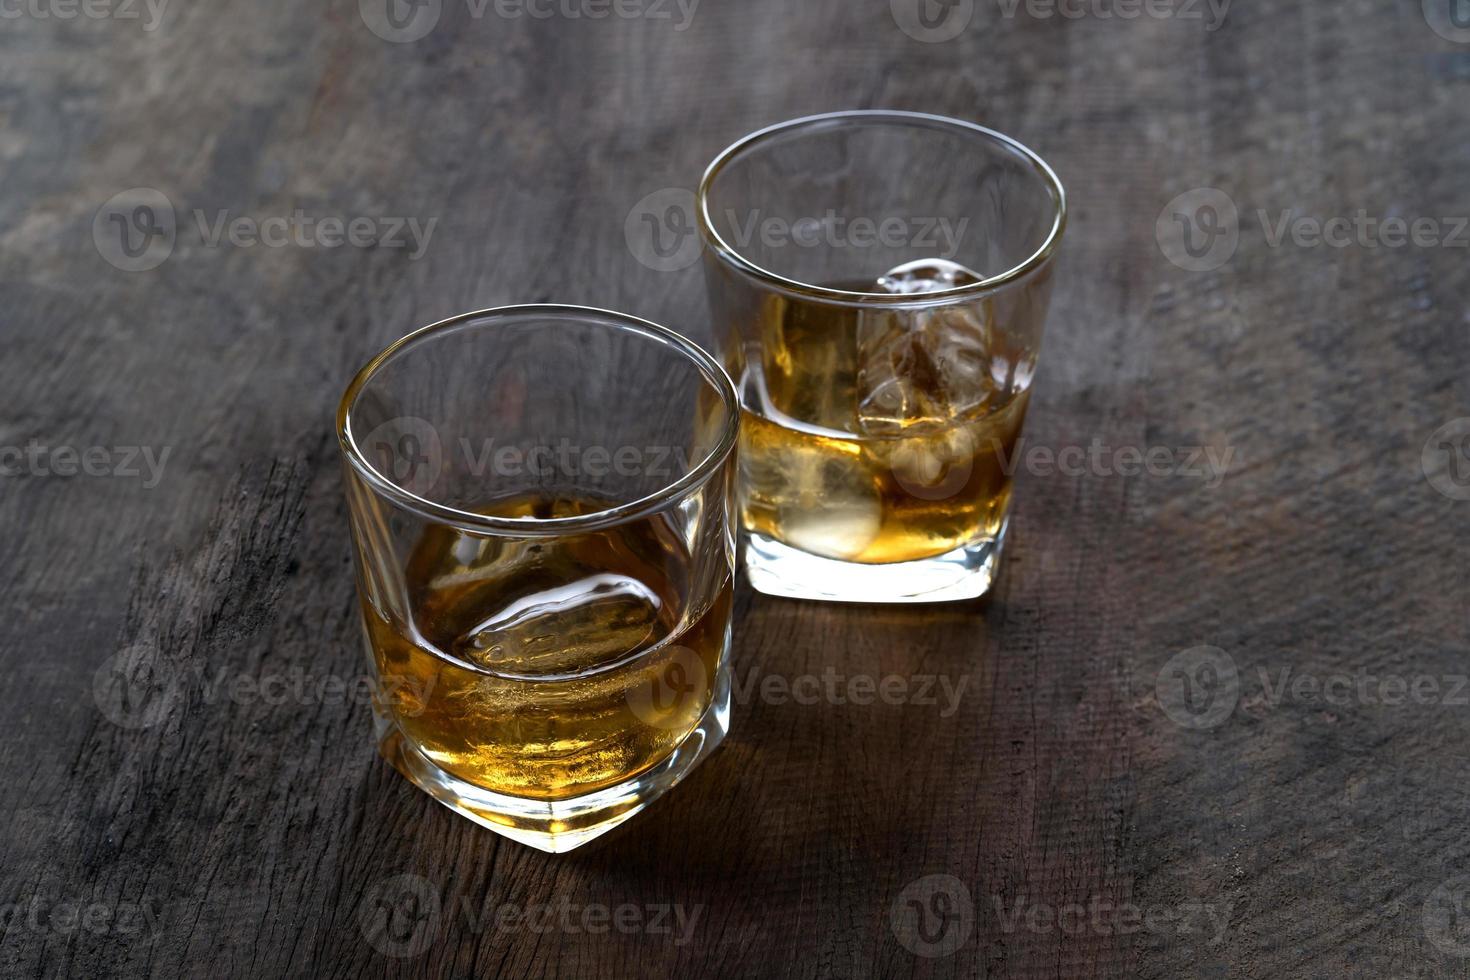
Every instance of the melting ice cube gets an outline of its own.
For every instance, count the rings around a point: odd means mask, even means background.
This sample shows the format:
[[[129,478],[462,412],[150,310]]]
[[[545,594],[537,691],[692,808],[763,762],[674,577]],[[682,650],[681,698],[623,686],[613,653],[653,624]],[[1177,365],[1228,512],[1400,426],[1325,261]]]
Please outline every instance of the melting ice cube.
[[[780,539],[792,546],[825,557],[851,559],[862,553],[880,533],[883,516],[879,485],[852,442],[840,433],[820,434],[774,420],[757,418],[745,421],[739,458],[744,505],[748,513],[756,514],[780,531]]]
[[[877,284],[884,290],[891,293],[912,294],[934,292],[972,284],[983,280],[983,276],[957,263],[943,259],[920,259],[896,267],[877,279]]]
[[[866,434],[896,433],[914,425],[946,425],[983,404],[997,390],[992,372],[994,323],[989,299],[983,298],[969,302],[925,309],[865,310],[859,315],[857,353],[857,412],[859,429]],[[983,276],[956,263],[941,259],[927,259],[900,265],[876,281],[884,291],[906,295],[929,293],[979,282]]]

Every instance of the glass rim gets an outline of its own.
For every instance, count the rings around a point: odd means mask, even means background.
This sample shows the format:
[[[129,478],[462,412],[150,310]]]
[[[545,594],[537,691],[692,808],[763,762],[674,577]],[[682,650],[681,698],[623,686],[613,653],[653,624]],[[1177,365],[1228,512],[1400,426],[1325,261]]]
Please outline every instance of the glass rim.
[[[922,306],[948,302],[990,293],[1009,283],[1024,278],[1045,264],[1058,249],[1066,223],[1066,197],[1063,185],[1053,169],[1040,155],[1012,137],[969,121],[922,112],[881,110],[846,110],[811,115],[780,122],[745,135],[721,151],[706,168],[696,191],[696,220],[702,235],[715,254],[741,271],[776,288],[802,296],[866,305]],[[812,284],[782,276],[750,261],[729,245],[715,229],[709,213],[710,191],[715,180],[738,155],[776,136],[796,129],[846,123],[882,123],[958,131],[1000,144],[1018,153],[1045,183],[1055,207],[1052,225],[1039,248],[1012,268],[970,284],[924,293],[905,294],[859,292]]]
[[[395,504],[418,515],[464,529],[522,536],[554,536],[615,526],[647,515],[701,487],[731,455],[738,435],[739,419],[738,397],[726,370],[704,349],[676,331],[633,315],[595,307],[564,304],[514,304],[463,313],[420,327],[389,345],[369,360],[353,377],[337,406],[336,425],[340,452],[371,488]],[[528,314],[551,314],[581,318],[584,322],[605,318],[616,322],[604,325],[620,330],[632,330],[687,357],[719,396],[726,415],[718,441],[699,462],[672,483],[633,501],[584,514],[554,518],[518,518],[496,517],[452,507],[404,489],[379,472],[357,445],[351,429],[352,411],[358,397],[380,369],[407,351],[471,321],[482,319],[498,320]]]

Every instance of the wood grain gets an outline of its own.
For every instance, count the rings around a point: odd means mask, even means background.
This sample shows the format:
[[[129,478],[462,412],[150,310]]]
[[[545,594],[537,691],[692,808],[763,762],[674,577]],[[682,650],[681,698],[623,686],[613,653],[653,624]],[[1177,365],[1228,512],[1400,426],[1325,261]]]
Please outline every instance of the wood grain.
[[[1470,976],[1470,931],[1441,909],[1470,865],[1470,709],[1447,695],[1469,669],[1463,553],[1470,503],[1439,492],[1420,464],[1430,434],[1470,411],[1464,246],[1302,246],[1267,234],[1280,214],[1451,219],[1468,213],[1470,46],[1438,36],[1418,2],[1238,3],[1215,30],[1189,16],[1120,18],[1106,2],[1047,17],[984,0],[957,38],[928,44],[898,29],[898,0],[704,2],[685,17],[507,18],[450,0],[426,38],[396,44],[373,34],[355,2],[165,5],[161,19],[22,14],[0,20],[0,332],[0,447],[105,448],[112,476],[0,475],[3,696],[12,718],[0,750],[0,967],[7,976],[1004,977]],[[693,187],[706,161],[740,134],[787,117],[852,106],[910,108],[970,118],[1019,137],[1051,160],[1070,190],[1071,218],[1027,433],[1028,445],[1234,450],[1225,478],[1022,471],[1003,578],[984,604],[922,609],[844,608],[739,595],[734,729],[721,751],[643,816],[582,850],[556,858],[502,840],[439,808],[375,757],[367,704],[271,687],[362,673],[331,412],[348,378],[371,354],[409,329],[467,309],[541,300],[614,307],[710,340],[699,266],[664,273],[640,264],[623,233],[630,210],[653,191]],[[211,245],[194,215],[266,218],[300,210],[313,216],[438,219],[426,248]],[[157,269],[132,273],[108,264],[93,238],[94,217],[115,194],[143,186],[167,195],[179,220],[173,250]],[[1212,186],[1238,208],[1239,247],[1219,268],[1191,273],[1165,259],[1154,226],[1171,198]],[[1212,728],[1177,725],[1155,696],[1162,667],[1200,645],[1218,649],[1239,672],[1234,709]],[[760,688],[826,672],[964,684],[957,705],[798,703]],[[971,911],[937,933],[964,940],[947,952],[902,927],[904,902],[932,875],[952,876]],[[1434,704],[1358,695],[1358,677],[1442,683]],[[402,941],[365,929],[377,902],[424,898]],[[1279,693],[1282,675],[1354,679],[1344,703]],[[159,480],[116,474],[123,446],[168,451]],[[1136,910],[1150,928],[1064,912],[1101,903]],[[597,933],[575,918],[592,905],[625,919]],[[507,906],[546,914],[499,925]],[[142,700],[117,702],[119,670]]]

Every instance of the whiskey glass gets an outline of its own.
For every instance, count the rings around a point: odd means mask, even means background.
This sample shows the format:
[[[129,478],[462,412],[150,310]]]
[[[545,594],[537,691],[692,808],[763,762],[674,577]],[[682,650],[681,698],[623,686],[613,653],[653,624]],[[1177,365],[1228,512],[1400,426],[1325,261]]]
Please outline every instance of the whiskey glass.
[[[738,436],[738,404],[732,384],[712,357],[675,332],[628,315],[580,307],[535,304],[468,313],[425,327],[387,348],[358,373],[341,400],[337,422],[380,753],[407,778],[441,803],[497,833],[547,851],[566,851],[612,829],[674,785],[718,745],[729,727],[731,598],[735,558],[732,452]]]
[[[852,111],[796,119],[748,135],[717,156],[700,181],[696,209],[718,353],[739,391],[742,408],[738,488],[743,560],[752,586],[763,593],[810,599],[870,602],[921,602],[974,598],[989,590],[1007,528],[1016,447],[1025,415],[1050,292],[1053,259],[1065,226],[1065,192],[1049,165],[1019,142],[969,122],[910,112]]]

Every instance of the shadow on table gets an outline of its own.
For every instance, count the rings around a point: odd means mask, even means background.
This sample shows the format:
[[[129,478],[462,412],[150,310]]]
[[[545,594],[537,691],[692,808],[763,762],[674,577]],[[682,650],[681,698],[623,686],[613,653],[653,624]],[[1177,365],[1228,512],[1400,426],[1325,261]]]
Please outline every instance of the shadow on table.
[[[497,837],[435,803],[376,758],[364,769],[357,804],[367,815],[350,829],[359,840],[344,845],[338,874],[347,889],[365,889],[355,908],[392,872],[416,875],[432,883],[456,919],[435,924],[441,941],[456,933],[494,930],[476,910],[543,904],[702,908],[719,919],[718,942],[731,948],[797,925],[772,909],[803,910],[809,927],[840,929],[822,897],[878,915],[912,876],[973,865],[987,811],[1008,802],[998,793],[987,799],[980,761],[1000,735],[989,730],[993,690],[992,624],[1003,607],[994,602],[902,607],[840,606],[768,598],[744,591],[739,598],[732,662],[732,728],[722,747],[679,785],[625,825],[567,855],[548,855]],[[545,937],[541,941],[601,949],[607,940],[579,934]]]

